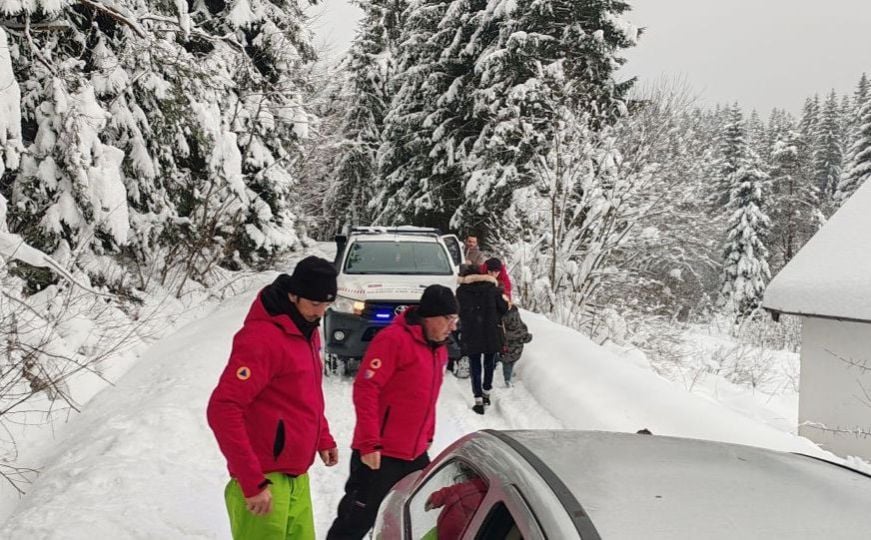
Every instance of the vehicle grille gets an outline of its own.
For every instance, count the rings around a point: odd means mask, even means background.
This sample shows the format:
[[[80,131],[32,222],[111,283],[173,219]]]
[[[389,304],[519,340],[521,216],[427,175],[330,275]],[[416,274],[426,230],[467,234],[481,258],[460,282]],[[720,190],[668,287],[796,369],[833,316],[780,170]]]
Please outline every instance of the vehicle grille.
[[[384,329],[387,326],[377,326],[373,327],[370,327],[365,330],[361,338],[361,342],[368,342],[372,341],[377,333]]]
[[[394,319],[396,315],[408,307],[416,305],[418,303],[398,302],[366,302],[362,315],[366,319],[375,322],[379,322],[388,323]]]

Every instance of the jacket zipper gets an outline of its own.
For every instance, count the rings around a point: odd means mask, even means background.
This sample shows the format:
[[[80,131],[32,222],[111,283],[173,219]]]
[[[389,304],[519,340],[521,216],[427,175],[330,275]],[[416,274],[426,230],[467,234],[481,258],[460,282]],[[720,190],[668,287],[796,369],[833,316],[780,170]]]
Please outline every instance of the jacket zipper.
[[[318,390],[321,390],[321,396],[323,399],[322,389],[317,388],[317,374],[322,372],[323,366],[319,364],[321,363],[314,346],[314,340],[309,342],[309,347],[312,354],[313,368],[315,370],[313,378],[315,383],[315,391],[317,396]],[[320,438],[320,432],[321,434],[323,413],[318,414],[316,435],[314,443],[314,448],[312,454],[313,457],[317,455]],[[321,409],[325,408],[325,404],[322,398]]]
[[[389,416],[390,410],[390,406],[388,406],[385,411],[383,418],[381,427],[380,434],[379,436],[383,438]]]

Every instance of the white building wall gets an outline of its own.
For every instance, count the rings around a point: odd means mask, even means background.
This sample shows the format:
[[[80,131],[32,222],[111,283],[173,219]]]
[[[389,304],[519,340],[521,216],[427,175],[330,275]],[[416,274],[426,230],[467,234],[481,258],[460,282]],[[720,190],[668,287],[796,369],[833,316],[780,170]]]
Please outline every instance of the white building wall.
[[[801,364],[799,406],[799,434],[810,439],[836,454],[843,456],[853,455],[871,460],[871,437],[845,433],[835,433],[812,424],[820,424],[835,430],[862,430],[871,433],[871,323],[845,322],[804,316],[802,327]],[[868,369],[850,365],[850,361],[865,365]]]

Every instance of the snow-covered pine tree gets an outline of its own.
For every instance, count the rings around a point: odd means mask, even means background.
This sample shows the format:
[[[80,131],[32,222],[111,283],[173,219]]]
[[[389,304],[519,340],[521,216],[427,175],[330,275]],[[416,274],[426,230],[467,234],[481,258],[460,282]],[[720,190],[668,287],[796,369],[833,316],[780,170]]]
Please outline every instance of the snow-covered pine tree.
[[[834,197],[836,207],[842,205],[871,175],[871,86],[865,74],[862,74],[855,96],[854,105],[857,109],[854,120],[854,127],[851,131],[852,144],[849,149],[848,158]]]
[[[441,56],[450,39],[447,33],[440,32],[439,27],[450,3],[439,0],[412,0],[403,14],[396,63],[395,93],[386,116],[382,145],[379,151],[381,170],[375,186],[375,196],[370,204],[376,223],[389,224],[413,222],[417,224],[438,225],[428,216],[439,211],[440,194],[434,192],[433,185],[439,181],[433,178],[436,167],[430,155],[434,127],[428,120],[440,95],[449,88],[450,82],[444,72]]]
[[[398,222],[407,221],[446,228],[450,226],[450,218],[462,202],[466,160],[471,145],[482,129],[481,117],[473,109],[470,86],[480,55],[495,37],[498,21],[505,16],[506,2],[487,2],[483,0],[456,0],[449,2],[419,0],[410,4],[404,20],[399,50],[396,92],[387,119],[383,146],[381,150],[383,185],[372,205],[378,209],[380,222]]]
[[[822,218],[817,210],[819,206],[817,187],[802,170],[801,157],[805,151],[801,146],[805,143],[793,124],[784,124],[774,144],[771,159],[771,193],[768,213],[771,221],[771,226],[768,245],[770,249],[769,266],[775,273],[785,266],[818,228]]]
[[[390,104],[395,66],[394,61],[400,28],[399,18],[406,4],[405,0],[359,0],[358,4],[364,14],[351,47],[342,63],[343,85],[336,100],[344,105],[339,125],[340,137],[336,144],[334,160],[326,175],[329,188],[325,202],[331,230],[335,232],[346,225],[367,225],[371,222],[372,209],[368,208],[374,194],[372,189],[377,185],[379,173],[378,152],[381,144],[385,118]]]
[[[843,155],[841,134],[842,130],[842,122],[838,100],[833,89],[823,105],[820,114],[815,136],[816,148],[813,157],[813,176],[815,180],[821,207],[828,207],[835,193],[841,173]]]
[[[475,115],[484,121],[465,170],[470,171],[464,181],[463,204],[451,219],[455,227],[486,228],[485,221],[489,213],[498,215],[509,206],[513,191],[535,182],[534,163],[546,152],[557,126],[558,111],[567,106],[587,114],[595,129],[625,112],[624,96],[634,80],[618,83],[614,73],[624,62],[620,51],[636,44],[639,30],[621,18],[629,9],[628,3],[618,0],[518,0],[506,21],[500,25],[498,39],[476,62]],[[512,5],[507,0],[491,2],[495,6]]]
[[[233,89],[218,106],[221,113],[222,145],[230,146],[228,139],[236,137],[241,159],[241,185],[229,180],[227,192],[232,200],[240,187],[245,191],[231,202],[223,203],[219,208],[228,209],[226,224],[213,224],[223,249],[220,262],[226,265],[250,264],[260,267],[270,262],[279,253],[296,246],[303,240],[297,232],[299,203],[291,196],[297,182],[293,175],[294,163],[301,156],[300,141],[307,137],[310,119],[302,99],[309,83],[306,65],[316,59],[304,9],[305,2],[293,0],[252,0],[236,1],[214,0],[207,3],[207,7],[194,2],[191,14],[192,23],[210,32],[215,47],[207,53],[212,62],[224,61],[227,69],[216,66],[213,77],[230,79]],[[243,205],[241,227],[232,227],[231,222],[236,220],[234,210],[237,203]]]
[[[766,147],[766,127],[758,113],[754,108],[751,113],[747,121],[746,127],[747,135],[747,141],[750,149],[754,151],[760,158],[763,164],[766,163],[770,149]]]
[[[23,139],[28,151],[17,177],[4,193],[11,199],[10,226],[35,245],[94,275],[105,262],[96,262],[101,254],[118,254],[123,248],[127,262],[138,268],[142,286],[153,271],[182,265],[185,277],[202,278],[214,264],[257,263],[297,241],[287,195],[292,181],[287,172],[297,138],[307,119],[292,91],[300,85],[298,66],[313,56],[300,26],[301,12],[297,3],[245,3],[170,4],[141,0],[122,5],[6,2],[2,9],[11,17],[2,24],[16,28],[12,45],[16,75],[23,84]],[[31,283],[40,287],[40,280],[32,276]]]
[[[770,162],[774,144],[779,140],[781,140],[786,132],[795,129],[794,120],[788,112],[782,109],[774,108],[771,112],[765,134],[765,147],[768,153],[762,155],[767,156],[766,161]]]
[[[724,212],[731,197],[735,174],[743,164],[747,156],[748,146],[745,123],[743,117],[743,112],[737,102],[723,110],[723,116],[726,120],[719,137],[719,155],[716,166],[717,172],[709,200],[714,212],[720,213]]]
[[[842,110],[846,133],[844,145],[845,156],[844,157],[844,169],[842,169],[842,176],[847,173],[846,167],[851,160],[850,152],[858,136],[860,124],[859,119],[859,115],[863,105],[868,100],[871,95],[871,82],[864,72],[858,82],[852,97]],[[843,98],[847,99],[846,94]]]
[[[751,315],[758,307],[761,302],[765,287],[771,275],[767,261],[769,253],[764,242],[770,226],[770,221],[765,212],[765,199],[768,194],[769,176],[760,169],[758,158],[751,153],[739,163],[738,169],[731,175],[733,187],[727,209],[729,213],[726,242],[724,249],[723,275],[720,302],[739,320]]]

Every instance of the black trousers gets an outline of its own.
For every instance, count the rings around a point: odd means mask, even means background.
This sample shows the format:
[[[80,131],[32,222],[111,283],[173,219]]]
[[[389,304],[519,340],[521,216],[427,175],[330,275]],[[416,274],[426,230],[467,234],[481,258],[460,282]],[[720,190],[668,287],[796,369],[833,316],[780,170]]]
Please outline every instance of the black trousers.
[[[472,390],[475,398],[481,398],[484,393],[488,393],[492,388],[492,383],[495,366],[495,361],[496,353],[477,353],[469,355]]]
[[[430,460],[426,452],[414,460],[409,461],[382,456],[379,470],[372,470],[360,460],[360,452],[354,449],[350,462],[350,475],[345,487],[345,494],[338,505],[338,514],[327,535],[327,540],[360,540],[367,534],[374,524],[380,504],[394,485],[411,472],[421,470],[429,464]]]

